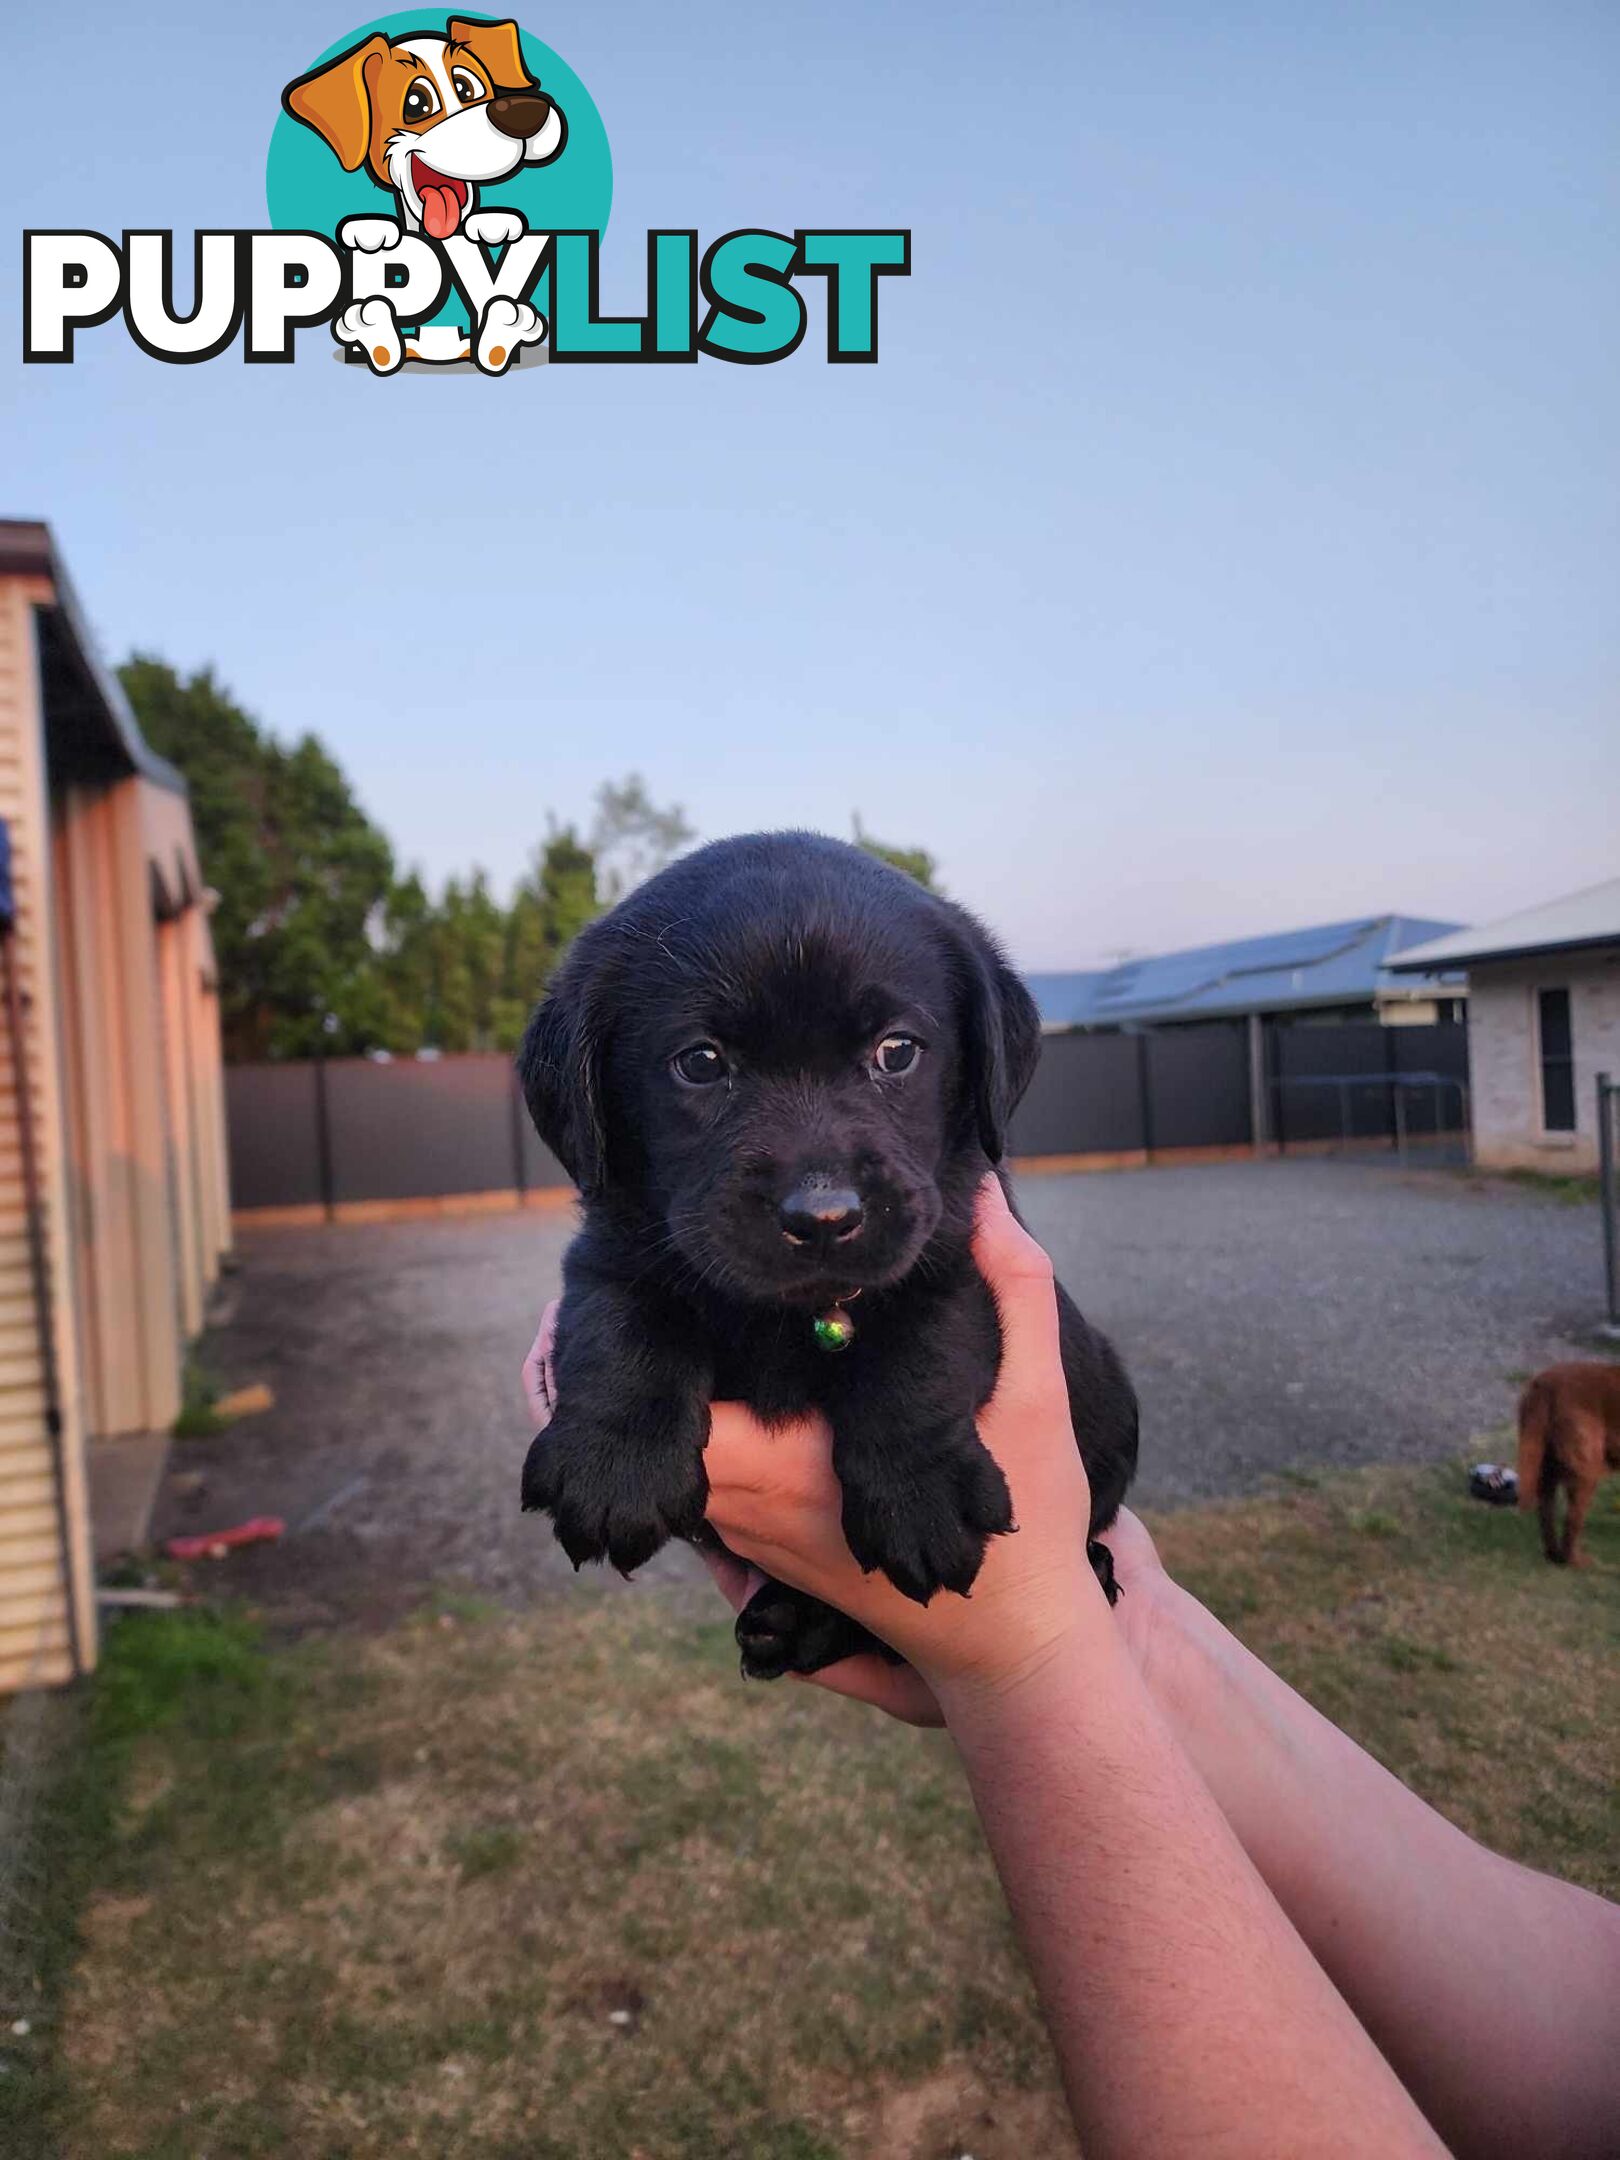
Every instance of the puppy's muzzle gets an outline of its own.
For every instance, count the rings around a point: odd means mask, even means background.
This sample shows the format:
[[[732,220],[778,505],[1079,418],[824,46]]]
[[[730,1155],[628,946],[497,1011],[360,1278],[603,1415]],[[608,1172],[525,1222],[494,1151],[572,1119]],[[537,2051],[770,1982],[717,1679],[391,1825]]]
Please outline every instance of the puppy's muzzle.
[[[860,1235],[864,1221],[864,1206],[858,1193],[824,1180],[807,1180],[787,1195],[780,1204],[779,1217],[783,1238],[792,1246],[820,1254],[851,1245]]]
[[[499,94],[491,100],[487,109],[491,124],[502,134],[512,139],[525,141],[540,133],[549,120],[552,110],[551,101],[545,96],[530,92]]]

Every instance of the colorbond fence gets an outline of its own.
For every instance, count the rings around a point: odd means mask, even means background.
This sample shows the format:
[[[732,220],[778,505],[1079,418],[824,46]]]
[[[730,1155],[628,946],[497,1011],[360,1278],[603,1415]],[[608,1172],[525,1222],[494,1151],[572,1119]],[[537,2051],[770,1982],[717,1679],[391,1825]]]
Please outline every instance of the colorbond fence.
[[[565,1197],[570,1180],[533,1131],[506,1056],[476,1054],[380,1064],[361,1059],[237,1065],[226,1072],[233,1203],[237,1210],[348,1215],[486,1195],[490,1205]],[[1133,1034],[1048,1036],[1035,1078],[1013,1121],[1010,1145],[1015,1156],[1143,1160],[1191,1150],[1242,1150],[1255,1142],[1247,1024],[1237,1020]],[[1389,1028],[1368,1024],[1265,1028],[1269,1138],[1283,1146],[1394,1140],[1400,1123],[1410,1137],[1457,1131],[1464,1121],[1465,1030],[1457,1026]],[[1432,1072],[1447,1086],[1400,1084]]]
[[[490,1193],[564,1192],[568,1176],[533,1131],[507,1056],[474,1055],[381,1064],[359,1059],[237,1065],[226,1072],[233,1204],[239,1210],[320,1208]]]

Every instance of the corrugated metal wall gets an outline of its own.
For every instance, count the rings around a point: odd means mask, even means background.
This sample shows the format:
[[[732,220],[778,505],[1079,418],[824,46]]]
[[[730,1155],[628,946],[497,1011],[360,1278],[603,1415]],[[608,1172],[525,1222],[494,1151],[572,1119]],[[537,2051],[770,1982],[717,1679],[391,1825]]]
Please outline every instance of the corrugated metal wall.
[[[63,703],[40,662],[39,609],[67,635],[53,578],[27,567],[0,574],[0,815],[10,832],[17,913],[11,950],[23,999],[22,1022],[46,1294],[36,1292],[9,1009],[0,994],[0,1692],[61,1681],[95,1656],[94,1591],[87,1444],[167,1430],[179,1406],[185,1338],[197,1332],[230,1230],[219,1033],[206,909],[185,797],[164,768],[149,771],[106,711],[107,742],[92,738],[97,715]],[[53,1351],[59,1436],[53,1436],[46,1345]],[[67,770],[96,775],[71,785]]]
[[[13,954],[24,999],[24,1055],[37,1151],[51,1314],[41,1316],[31,1275],[27,1202],[23,1179],[13,1044],[0,999],[0,1691],[59,1681],[71,1675],[73,1626],[86,1650],[93,1643],[94,1621],[83,1428],[77,1390],[67,1188],[60,1109],[59,1035],[49,908],[48,821],[32,604],[50,598],[49,588],[0,580],[0,815],[10,828],[17,912]],[[46,1410],[42,1323],[54,1329],[61,1421],[62,1507],[59,1503]]]

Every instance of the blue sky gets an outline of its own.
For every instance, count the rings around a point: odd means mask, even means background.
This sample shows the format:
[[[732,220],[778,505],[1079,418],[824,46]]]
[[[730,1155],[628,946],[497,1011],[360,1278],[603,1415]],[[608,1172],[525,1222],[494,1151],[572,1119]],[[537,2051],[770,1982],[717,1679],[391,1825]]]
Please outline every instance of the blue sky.
[[[1050,967],[1385,908],[1476,921],[1614,872],[1619,628],[1620,20],[1608,6],[967,5],[845,0],[813,9],[568,1],[521,16],[589,83],[615,150],[604,302],[638,313],[647,226],[911,225],[915,273],[884,286],[881,364],[829,370],[818,330],[781,366],[543,370],[502,382],[368,378],[307,334],[293,368],[162,367],[113,324],[83,335],[71,369],[19,365],[17,240],[4,286],[4,510],[49,518],[109,653],[142,644],[187,667],[206,661],[276,730],[319,732],[401,851],[436,876],[477,861],[510,879],[552,813],[583,820],[599,779],[638,767],[708,835],[763,825],[868,826],[936,849],[948,887],[995,922],[1025,965]],[[98,3],[25,12],[8,45],[17,103],[5,156],[12,227],[261,225],[263,156],[281,85],[352,24],[328,5],[153,1],[139,12]]]

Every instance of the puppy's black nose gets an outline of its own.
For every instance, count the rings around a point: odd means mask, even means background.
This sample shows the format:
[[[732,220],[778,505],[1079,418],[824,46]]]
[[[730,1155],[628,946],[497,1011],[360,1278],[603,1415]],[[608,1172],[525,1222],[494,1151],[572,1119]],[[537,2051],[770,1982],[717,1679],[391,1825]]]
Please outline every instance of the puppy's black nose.
[[[783,1235],[793,1245],[824,1250],[848,1244],[860,1233],[863,1221],[863,1205],[857,1193],[822,1180],[807,1180],[781,1201],[779,1217]]]
[[[489,118],[497,130],[513,139],[527,140],[540,132],[548,120],[552,107],[549,99],[537,93],[519,92],[498,94],[488,103]]]

